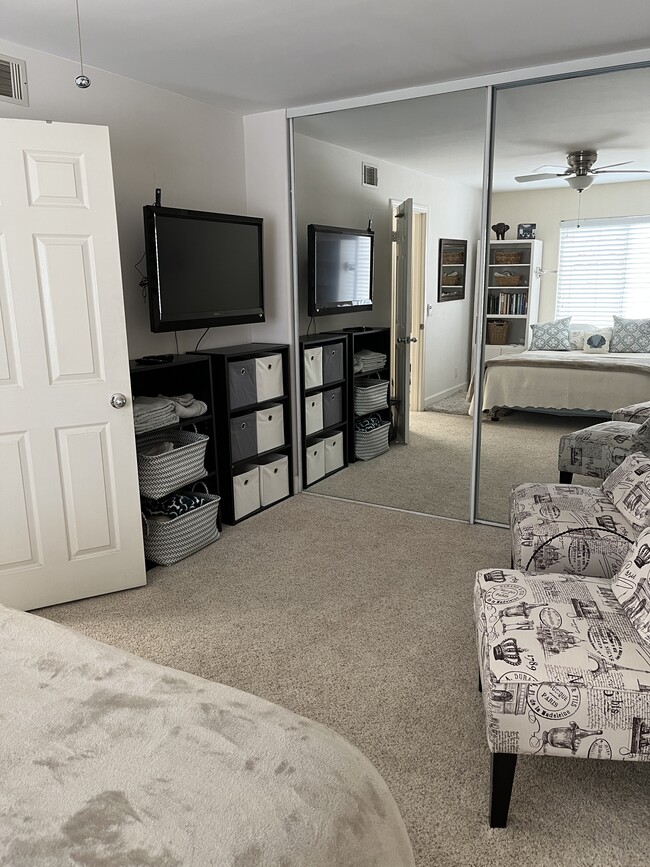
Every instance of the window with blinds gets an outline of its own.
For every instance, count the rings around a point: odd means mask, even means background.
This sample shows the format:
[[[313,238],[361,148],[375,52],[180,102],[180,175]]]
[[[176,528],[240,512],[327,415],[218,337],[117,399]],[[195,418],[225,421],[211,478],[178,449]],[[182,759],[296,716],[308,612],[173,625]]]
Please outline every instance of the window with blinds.
[[[561,225],[556,306],[556,318],[571,316],[574,322],[592,324],[598,327],[611,326],[613,314],[627,318],[650,318],[650,216],[590,220],[581,222],[563,221]]]

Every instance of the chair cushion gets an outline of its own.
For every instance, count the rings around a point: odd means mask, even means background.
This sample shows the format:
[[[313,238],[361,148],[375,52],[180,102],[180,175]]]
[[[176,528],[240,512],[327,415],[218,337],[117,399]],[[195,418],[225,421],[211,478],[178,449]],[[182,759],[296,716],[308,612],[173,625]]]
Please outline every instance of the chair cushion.
[[[514,487],[510,500],[510,512],[513,562],[515,567],[535,572],[571,573],[611,579],[620,568],[638,534],[600,489],[577,485],[529,483]]]
[[[637,448],[637,440],[639,425],[628,422],[607,421],[561,436],[558,455],[558,470],[604,479],[616,467],[621,464],[630,453]]]
[[[650,401],[633,404],[619,408],[612,415],[612,420],[621,421],[633,421],[637,423],[641,423],[646,419],[650,419]]]
[[[650,645],[650,528],[642,531],[612,583],[612,589],[643,640]]]
[[[627,456],[624,462],[605,479],[602,486],[602,491],[610,500],[627,521],[639,532],[650,525],[650,459],[645,455],[639,452],[635,452]]]
[[[606,580],[555,574],[537,576],[514,570],[479,571],[475,586],[475,615],[489,748],[495,752],[650,761],[650,666],[647,647],[637,633]]]

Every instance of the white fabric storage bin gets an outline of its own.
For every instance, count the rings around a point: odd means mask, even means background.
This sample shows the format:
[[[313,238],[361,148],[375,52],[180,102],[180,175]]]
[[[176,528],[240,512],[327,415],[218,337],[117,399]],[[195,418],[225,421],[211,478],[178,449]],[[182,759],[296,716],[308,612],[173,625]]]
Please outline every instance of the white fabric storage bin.
[[[307,484],[310,485],[325,475],[325,448],[323,440],[317,440],[306,446],[306,470]]]
[[[341,431],[334,431],[332,434],[323,440],[325,451],[324,459],[325,463],[325,473],[327,474],[335,471],[341,468],[344,464],[343,435]]]
[[[257,401],[262,402],[283,396],[284,391],[283,386],[283,378],[282,357],[279,353],[272,355],[256,358],[256,385]]]
[[[259,464],[260,494],[261,506],[267,506],[289,496],[289,485],[288,456],[279,454],[273,454],[260,459]]]
[[[255,414],[256,418],[257,438],[257,450],[259,454],[281,446],[285,445],[283,405],[273,405],[263,410],[258,410]]]
[[[305,435],[308,436],[323,429],[323,396],[322,392],[305,398]]]
[[[235,521],[259,509],[261,504],[260,497],[260,471],[258,466],[246,466],[245,471],[233,476],[233,489],[234,511]]]
[[[323,347],[319,346],[315,346],[304,350],[304,367],[305,391],[323,385],[323,366],[322,359]]]

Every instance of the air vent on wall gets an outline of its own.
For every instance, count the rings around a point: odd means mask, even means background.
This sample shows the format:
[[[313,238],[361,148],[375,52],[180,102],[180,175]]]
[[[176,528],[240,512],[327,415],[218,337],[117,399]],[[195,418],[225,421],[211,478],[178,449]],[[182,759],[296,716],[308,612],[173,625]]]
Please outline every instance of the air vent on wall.
[[[25,62],[16,58],[0,55],[0,100],[23,105],[28,105],[26,66]]]
[[[378,185],[378,167],[366,163],[362,163],[362,186],[377,187]]]

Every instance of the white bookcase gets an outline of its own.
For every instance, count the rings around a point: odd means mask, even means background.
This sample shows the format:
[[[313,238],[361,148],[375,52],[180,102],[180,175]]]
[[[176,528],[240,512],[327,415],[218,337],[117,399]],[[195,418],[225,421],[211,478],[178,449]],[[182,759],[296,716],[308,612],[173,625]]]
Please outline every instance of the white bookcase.
[[[489,335],[486,340],[485,353],[486,360],[501,355],[524,351],[528,346],[530,339],[530,325],[538,321],[540,282],[538,271],[541,266],[543,244],[541,240],[490,241],[489,253],[486,315],[487,323],[501,321],[509,324],[506,344],[490,343]],[[503,277],[504,272],[516,276],[517,281]],[[509,259],[519,261],[502,261]]]

